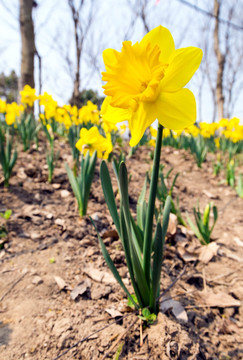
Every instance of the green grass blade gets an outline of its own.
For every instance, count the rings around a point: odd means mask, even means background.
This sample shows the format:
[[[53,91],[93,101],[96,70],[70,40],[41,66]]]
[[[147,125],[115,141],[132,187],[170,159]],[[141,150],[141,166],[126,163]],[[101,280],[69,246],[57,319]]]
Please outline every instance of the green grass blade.
[[[194,233],[198,239],[201,239],[201,235],[197,228],[192,221],[188,214],[185,216],[187,216],[187,220],[189,225]]]

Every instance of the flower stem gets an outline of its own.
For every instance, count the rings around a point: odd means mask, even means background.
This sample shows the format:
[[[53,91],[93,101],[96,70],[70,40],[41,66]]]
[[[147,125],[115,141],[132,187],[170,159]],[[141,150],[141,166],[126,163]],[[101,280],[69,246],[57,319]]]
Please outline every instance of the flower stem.
[[[146,219],[144,236],[143,253],[143,265],[144,271],[148,286],[150,286],[150,276],[151,260],[152,242],[153,220],[155,206],[155,202],[157,189],[159,170],[160,158],[162,143],[163,126],[159,124],[158,127],[156,143],[152,173],[149,196],[148,207]]]

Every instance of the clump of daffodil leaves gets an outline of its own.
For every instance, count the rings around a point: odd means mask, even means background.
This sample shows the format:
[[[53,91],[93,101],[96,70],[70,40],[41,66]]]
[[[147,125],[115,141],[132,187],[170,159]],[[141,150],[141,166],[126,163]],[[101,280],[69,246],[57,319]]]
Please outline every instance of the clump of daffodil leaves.
[[[112,49],[106,49],[103,53],[103,57],[106,71],[102,73],[102,80],[107,83],[103,86],[106,97],[102,106],[101,113],[104,121],[117,122],[127,121],[131,134],[130,146],[134,147],[138,144],[146,129],[157,119],[158,127],[153,167],[149,193],[148,204],[145,199],[147,183],[147,176],[137,204],[137,215],[136,220],[132,217],[129,206],[128,183],[127,169],[125,163],[121,162],[119,168],[116,172],[120,194],[120,209],[118,213],[109,173],[105,160],[101,164],[100,175],[105,199],[122,243],[135,296],[128,291],[112,261],[101,238],[99,240],[103,254],[108,265],[116,279],[124,290],[136,309],[148,309],[152,313],[158,313],[158,299],[160,292],[160,280],[163,252],[163,247],[168,225],[171,199],[169,195],[166,201],[162,219],[158,218],[154,233],[153,230],[156,193],[160,160],[163,128],[176,130],[188,127],[196,121],[196,103],[193,93],[184,87],[189,81],[199,66],[202,58],[202,50],[195,47],[176,49],[173,38],[169,30],[164,27],[160,26],[146,34],[142,40],[132,45],[131,41],[125,41],[120,52]]]

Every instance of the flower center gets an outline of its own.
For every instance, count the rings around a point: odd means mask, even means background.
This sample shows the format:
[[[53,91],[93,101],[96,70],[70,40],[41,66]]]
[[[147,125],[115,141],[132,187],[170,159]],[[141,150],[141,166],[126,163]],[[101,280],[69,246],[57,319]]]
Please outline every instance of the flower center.
[[[102,80],[107,81],[107,84],[103,86],[105,94],[111,96],[111,104],[112,106],[136,111],[140,102],[154,102],[157,98],[159,90],[159,86],[160,82],[164,76],[167,65],[162,63],[159,61],[160,53],[160,49],[158,45],[152,46],[150,43],[143,47],[138,43],[133,45],[127,40],[123,45],[121,53],[115,52],[115,61],[111,64],[106,64],[106,72],[104,72]]]

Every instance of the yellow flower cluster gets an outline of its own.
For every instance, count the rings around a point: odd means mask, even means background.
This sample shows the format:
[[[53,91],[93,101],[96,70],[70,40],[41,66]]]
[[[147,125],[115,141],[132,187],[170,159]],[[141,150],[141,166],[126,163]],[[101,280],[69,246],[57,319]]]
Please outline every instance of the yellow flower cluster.
[[[220,133],[226,137],[228,139],[235,143],[239,141],[243,140],[243,125],[240,125],[240,119],[234,117],[231,119],[221,119],[219,123],[219,125]]]
[[[8,104],[4,100],[0,99],[0,114],[4,114],[7,125],[11,125],[15,123],[24,111],[26,107],[33,107],[34,102],[38,100],[43,112],[40,115],[40,119],[44,124],[48,124],[51,119],[63,125],[67,131],[73,125],[85,125],[89,124],[97,126],[101,126],[106,134],[120,130],[121,134],[125,132],[127,125],[117,126],[117,123],[124,121],[124,117],[121,110],[119,114],[117,108],[113,106],[110,106],[110,102],[106,99],[103,103],[100,112],[97,106],[90,101],[84,106],[79,109],[75,106],[67,105],[59,106],[52,96],[46,92],[38,96],[36,94],[36,90],[27,85],[20,91],[21,99],[21,104],[19,105],[15,102]],[[181,135],[197,137],[199,135],[208,138],[214,137],[216,141],[216,146],[219,144],[218,137],[222,136],[230,140],[235,143],[239,141],[243,140],[243,126],[238,118],[235,117],[231,119],[222,118],[219,122],[215,123],[200,122],[198,125],[192,125],[182,130],[164,128],[163,133],[164,138],[168,137],[172,135],[175,139],[180,137]],[[151,138],[148,143],[154,147],[157,130],[150,126]],[[196,53],[199,50],[195,49]],[[135,132],[133,135],[136,138]],[[128,111],[124,109],[125,113]]]
[[[4,114],[5,116],[5,120],[7,124],[7,125],[11,125],[15,123],[16,119],[21,115],[24,110],[24,106],[22,105],[23,104],[19,105],[15,102],[10,103],[12,104],[5,103],[7,102],[1,99],[0,100],[0,114]]]
[[[222,119],[216,123],[211,123],[201,122],[197,125],[193,125],[183,130],[185,131],[179,130],[170,130],[166,128],[163,129],[163,138],[169,137],[172,135],[175,139],[181,136],[191,136],[196,137],[200,135],[205,138],[208,139],[212,137],[214,138],[216,147],[219,148],[220,144],[220,137],[224,137],[230,140],[235,143],[243,140],[243,125],[240,125],[240,119],[235,117],[231,119]],[[154,127],[150,127],[150,134],[151,138],[148,145],[155,146],[155,140],[157,135],[157,131]]]

